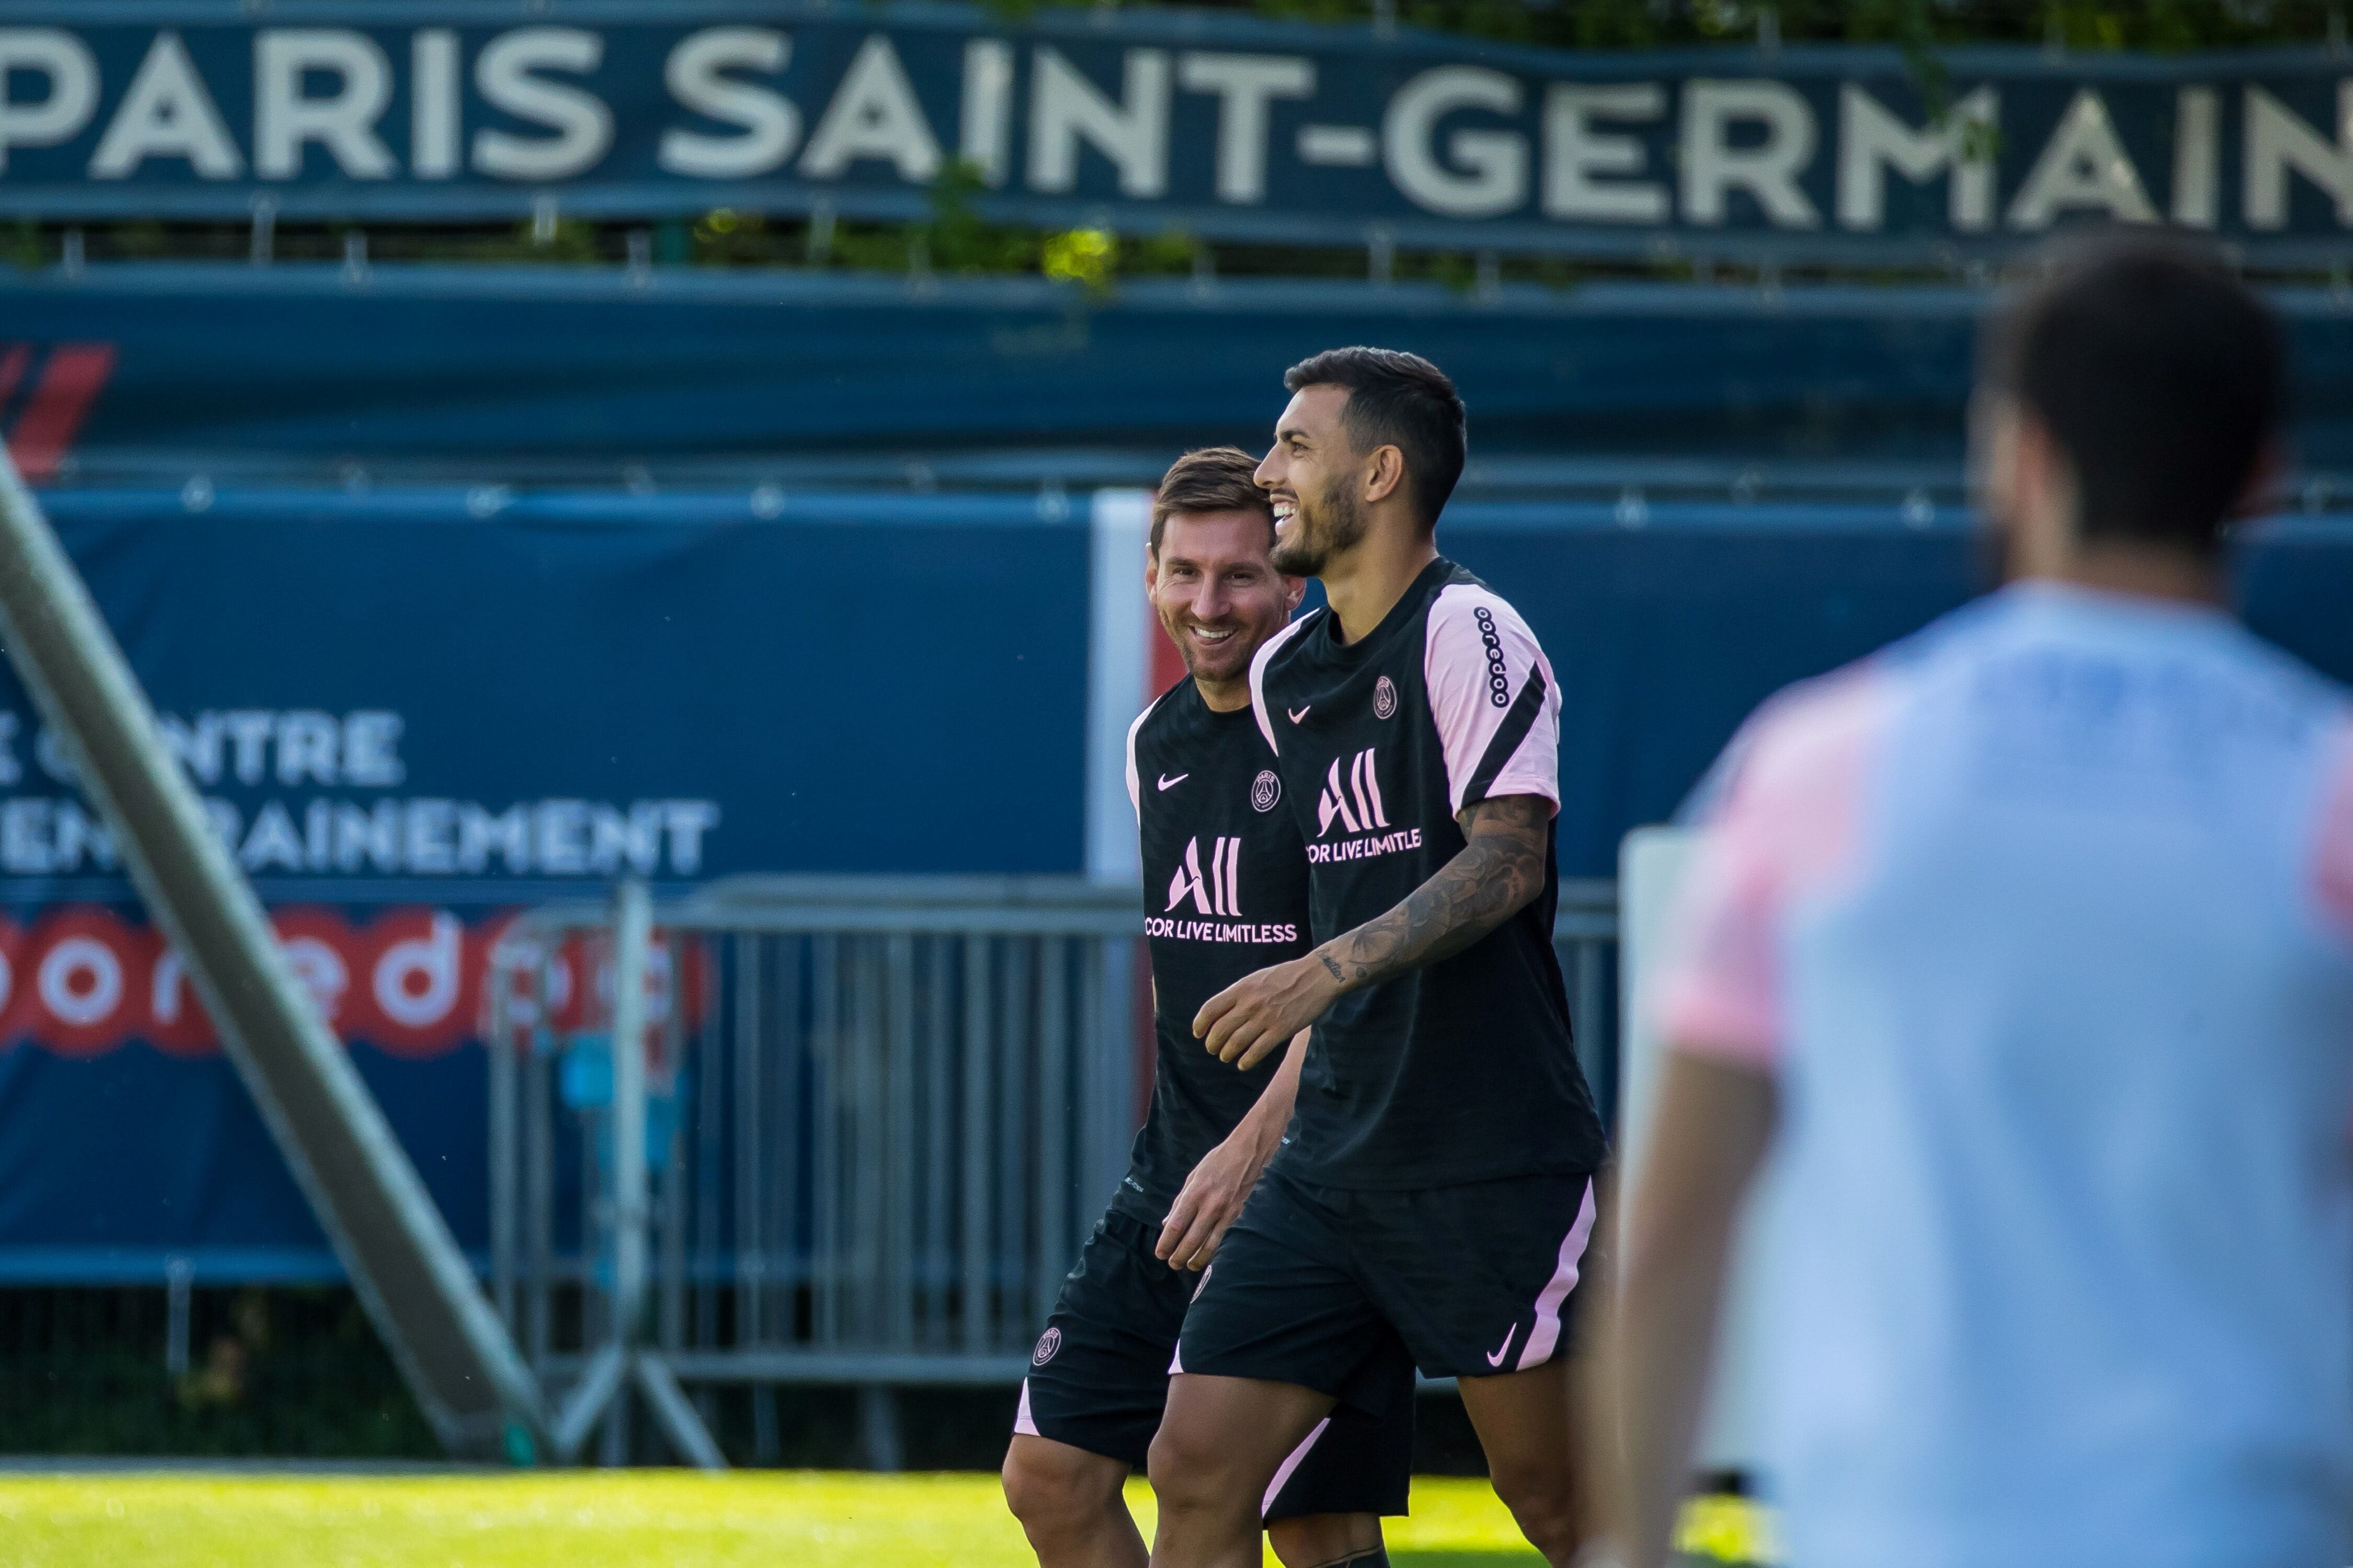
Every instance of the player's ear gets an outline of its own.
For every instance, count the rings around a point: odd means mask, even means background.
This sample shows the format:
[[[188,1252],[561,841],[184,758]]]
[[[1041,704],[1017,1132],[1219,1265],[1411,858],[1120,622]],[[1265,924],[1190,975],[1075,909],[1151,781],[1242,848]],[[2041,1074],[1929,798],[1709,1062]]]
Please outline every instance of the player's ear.
[[[1156,554],[1147,548],[1145,567],[1144,579],[1148,598],[1156,595],[1156,584],[1159,569]]]
[[[1376,448],[1370,456],[1364,497],[1366,503],[1376,504],[1398,491],[1403,484],[1405,473],[1404,458],[1399,448],[1392,445],[1384,445]]]
[[[1282,579],[1285,586],[1285,600],[1287,612],[1295,614],[1303,597],[1307,580],[1297,576],[1284,575]]]

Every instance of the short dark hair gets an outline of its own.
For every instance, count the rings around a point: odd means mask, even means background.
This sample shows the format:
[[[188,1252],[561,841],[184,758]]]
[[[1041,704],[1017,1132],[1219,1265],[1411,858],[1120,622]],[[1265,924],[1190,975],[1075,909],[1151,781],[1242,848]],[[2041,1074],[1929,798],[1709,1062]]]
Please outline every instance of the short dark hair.
[[[1450,378],[1428,360],[1407,352],[1359,346],[1325,350],[1292,367],[1283,377],[1286,389],[1294,393],[1309,386],[1331,384],[1345,388],[1349,395],[1342,421],[1360,450],[1394,444],[1403,455],[1413,500],[1426,528],[1434,526],[1464,467],[1467,447],[1464,405]]]
[[[1991,323],[1981,366],[1986,381],[2042,423],[2072,463],[2079,494],[2081,538],[2135,541],[2211,554],[2284,417],[2286,353],[2272,313],[2216,259],[2177,240],[2114,234],[2057,255],[2051,271]]]
[[[1217,447],[1188,451],[1169,467],[1155,493],[1149,535],[1149,552],[1156,559],[1160,550],[1167,517],[1176,514],[1202,514],[1232,511],[1255,512],[1265,519],[1271,549],[1275,530],[1271,496],[1254,479],[1259,459],[1234,447]]]

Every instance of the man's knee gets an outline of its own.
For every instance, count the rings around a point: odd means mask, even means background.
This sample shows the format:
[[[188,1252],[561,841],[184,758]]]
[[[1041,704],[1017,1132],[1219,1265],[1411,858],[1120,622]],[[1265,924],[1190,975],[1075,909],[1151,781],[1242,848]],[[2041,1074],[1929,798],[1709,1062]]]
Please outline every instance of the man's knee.
[[[1148,1459],[1148,1476],[1162,1508],[1222,1507],[1239,1494],[1255,1500],[1232,1445],[1220,1442],[1208,1425],[1165,1419],[1151,1446]]]
[[[1564,1458],[1556,1461],[1490,1465],[1494,1490],[1530,1542],[1556,1561],[1581,1540],[1581,1522],[1575,1474]]]
[[[1008,1508],[1027,1526],[1050,1526],[1100,1511],[1118,1494],[1125,1468],[1112,1461],[1058,1444],[1016,1440],[1009,1448],[1000,1476]]]

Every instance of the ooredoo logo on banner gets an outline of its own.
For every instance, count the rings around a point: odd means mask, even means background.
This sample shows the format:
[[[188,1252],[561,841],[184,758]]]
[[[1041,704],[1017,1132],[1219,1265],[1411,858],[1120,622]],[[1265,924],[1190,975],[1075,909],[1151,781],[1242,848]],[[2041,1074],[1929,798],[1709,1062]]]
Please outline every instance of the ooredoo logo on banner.
[[[0,916],[0,1048],[26,1042],[65,1056],[86,1058],[141,1039],[171,1055],[199,1058],[218,1052],[218,1037],[196,994],[184,961],[152,930],[103,907],[75,905],[47,912],[26,928]],[[340,1037],[365,1041],[397,1057],[424,1058],[446,1053],[477,1033],[483,973],[503,917],[469,926],[446,910],[398,907],[356,925],[331,909],[291,907],[271,911],[272,925],[291,968],[322,1016]]]

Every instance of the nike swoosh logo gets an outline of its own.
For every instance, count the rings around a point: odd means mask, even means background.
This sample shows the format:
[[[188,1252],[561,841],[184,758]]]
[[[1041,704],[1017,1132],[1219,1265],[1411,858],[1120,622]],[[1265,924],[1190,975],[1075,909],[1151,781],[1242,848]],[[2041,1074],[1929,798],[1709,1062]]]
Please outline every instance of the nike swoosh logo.
[[[1294,710],[1286,710],[1291,722],[1296,724],[1301,723],[1312,708],[1312,704]]]
[[[1190,776],[1189,773],[1176,775],[1173,778],[1163,775],[1158,778],[1157,782],[1158,789],[1164,792]]]
[[[1491,1368],[1499,1367],[1508,1353],[1512,1342],[1517,1331],[1517,1324],[1514,1323],[1507,1331],[1505,1339],[1502,1345],[1494,1352],[1486,1355],[1486,1359]]]

